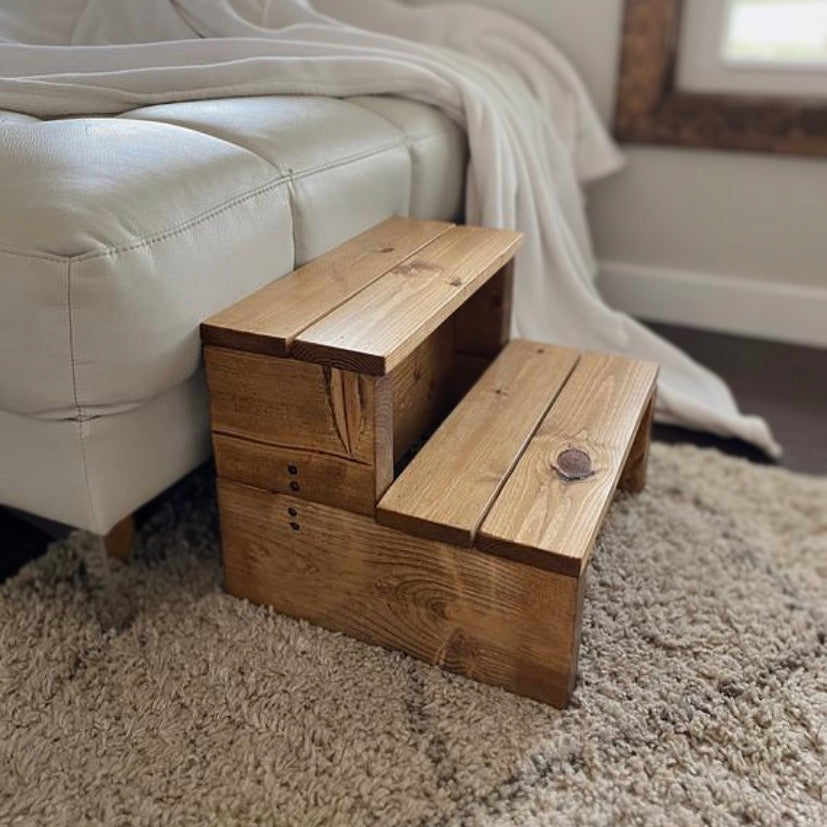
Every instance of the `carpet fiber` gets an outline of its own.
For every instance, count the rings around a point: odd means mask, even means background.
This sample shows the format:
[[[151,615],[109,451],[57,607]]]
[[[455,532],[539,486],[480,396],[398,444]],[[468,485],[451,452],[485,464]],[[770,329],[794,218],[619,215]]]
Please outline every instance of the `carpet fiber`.
[[[141,531],[129,566],[103,562],[94,538],[78,532],[0,588],[0,821],[4,824],[343,824],[420,825],[639,824],[827,824],[825,805],[825,580],[827,576],[827,482],[693,448],[655,445],[647,490],[640,497],[619,496],[598,542],[587,591],[578,686],[570,710],[560,712],[290,619],[222,593],[212,479],[199,471],[166,495]]]

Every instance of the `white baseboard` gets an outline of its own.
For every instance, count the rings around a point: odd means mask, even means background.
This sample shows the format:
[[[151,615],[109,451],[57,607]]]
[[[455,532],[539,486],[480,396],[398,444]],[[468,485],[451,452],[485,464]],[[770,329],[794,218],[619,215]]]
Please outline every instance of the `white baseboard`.
[[[600,261],[598,287],[610,306],[641,318],[751,337],[827,348],[827,289],[780,283],[769,283],[624,262]]]

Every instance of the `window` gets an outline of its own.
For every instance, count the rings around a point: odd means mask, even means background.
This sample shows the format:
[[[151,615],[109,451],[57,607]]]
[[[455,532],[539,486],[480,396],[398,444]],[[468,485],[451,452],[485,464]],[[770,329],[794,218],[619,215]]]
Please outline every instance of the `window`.
[[[827,0],[684,0],[678,49],[676,87],[687,91],[778,96],[782,97],[797,96],[827,98]]]
[[[614,124],[615,135],[623,141],[818,155],[827,155],[827,0],[626,0]]]
[[[750,62],[772,63],[781,66],[827,66],[827,0],[731,0],[728,6],[723,48],[724,58],[731,63]]]

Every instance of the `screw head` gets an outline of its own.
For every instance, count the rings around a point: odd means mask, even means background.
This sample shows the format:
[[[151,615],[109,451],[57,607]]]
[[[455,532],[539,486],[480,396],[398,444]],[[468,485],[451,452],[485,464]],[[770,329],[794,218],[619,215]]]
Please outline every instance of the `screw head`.
[[[292,475],[297,475],[298,473],[298,469],[296,465],[292,464],[290,464],[287,469],[289,474]]]

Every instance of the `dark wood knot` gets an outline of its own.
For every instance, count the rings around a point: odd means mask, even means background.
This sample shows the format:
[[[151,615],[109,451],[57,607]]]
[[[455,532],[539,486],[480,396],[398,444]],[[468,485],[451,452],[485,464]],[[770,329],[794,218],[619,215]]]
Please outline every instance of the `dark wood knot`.
[[[551,466],[563,481],[572,481],[585,479],[593,475],[591,459],[588,453],[578,448],[567,448],[558,454]]]

